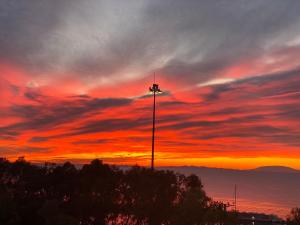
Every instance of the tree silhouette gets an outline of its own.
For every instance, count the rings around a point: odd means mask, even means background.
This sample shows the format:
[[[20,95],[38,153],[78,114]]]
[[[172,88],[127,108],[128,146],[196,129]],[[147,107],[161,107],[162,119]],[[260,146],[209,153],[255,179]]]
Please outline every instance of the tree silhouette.
[[[233,213],[227,211],[223,203],[215,202],[207,196],[200,180],[196,175],[186,176],[172,172],[173,171],[153,170],[137,166],[124,171],[112,166],[105,164],[96,159],[80,168],[76,168],[73,164],[67,162],[61,165],[47,163],[42,166],[33,165],[21,158],[14,162],[10,162],[1,157],[0,162],[0,224],[7,225],[144,225],[200,225],[233,224],[235,217]]]
[[[287,225],[300,225],[300,208],[294,208],[291,210],[291,214],[288,216],[287,221]]]

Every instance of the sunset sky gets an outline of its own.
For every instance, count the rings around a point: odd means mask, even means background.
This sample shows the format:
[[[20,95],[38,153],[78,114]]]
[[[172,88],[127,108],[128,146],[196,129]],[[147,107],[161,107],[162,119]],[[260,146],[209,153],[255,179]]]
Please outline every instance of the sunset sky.
[[[53,161],[58,162],[69,160],[78,163],[100,158],[109,163],[133,165],[150,165],[151,143],[152,98],[147,91],[153,82],[153,73],[156,72],[156,79],[164,93],[157,98],[157,124],[156,165],[189,165],[245,169],[269,165],[280,165],[300,168],[300,0],[220,0],[216,1],[202,0],[124,0],[120,1],[80,0],[1,0],[0,8],[0,156],[13,160],[20,156],[32,161]]]

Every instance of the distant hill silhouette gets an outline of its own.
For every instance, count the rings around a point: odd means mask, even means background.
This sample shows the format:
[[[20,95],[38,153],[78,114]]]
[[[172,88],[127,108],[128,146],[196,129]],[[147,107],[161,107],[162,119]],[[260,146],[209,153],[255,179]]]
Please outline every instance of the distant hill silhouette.
[[[238,209],[249,212],[253,211],[267,213],[274,213],[284,218],[289,212],[290,208],[300,205],[300,172],[291,168],[279,167],[266,167],[249,170],[240,170],[202,167],[188,166],[183,166],[181,167],[161,167],[161,169],[167,169],[187,175],[192,174],[198,175],[202,180],[206,192],[217,200],[227,201],[232,203],[234,194],[234,185],[236,184],[238,188]]]
[[[281,166],[262,166],[264,167],[259,167],[255,169],[253,169],[254,171],[267,172],[284,173],[300,173],[300,170],[297,170],[289,167]]]

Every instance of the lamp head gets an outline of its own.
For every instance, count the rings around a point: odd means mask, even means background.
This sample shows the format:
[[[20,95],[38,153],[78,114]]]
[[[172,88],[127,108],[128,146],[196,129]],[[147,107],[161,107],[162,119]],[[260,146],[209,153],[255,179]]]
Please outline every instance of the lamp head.
[[[153,84],[153,86],[149,88],[150,92],[161,93],[163,92],[159,89],[159,85],[157,84]]]

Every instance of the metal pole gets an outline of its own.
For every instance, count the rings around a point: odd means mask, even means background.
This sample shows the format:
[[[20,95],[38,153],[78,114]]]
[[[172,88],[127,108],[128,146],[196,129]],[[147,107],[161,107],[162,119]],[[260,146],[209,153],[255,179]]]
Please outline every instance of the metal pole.
[[[237,185],[235,184],[234,198],[234,200],[235,212],[237,212]]]
[[[156,102],[156,92],[154,89],[153,94],[153,120],[152,135],[152,154],[151,165],[151,169],[154,170],[154,156],[155,140],[155,118]]]

